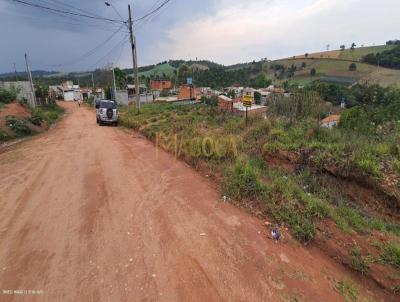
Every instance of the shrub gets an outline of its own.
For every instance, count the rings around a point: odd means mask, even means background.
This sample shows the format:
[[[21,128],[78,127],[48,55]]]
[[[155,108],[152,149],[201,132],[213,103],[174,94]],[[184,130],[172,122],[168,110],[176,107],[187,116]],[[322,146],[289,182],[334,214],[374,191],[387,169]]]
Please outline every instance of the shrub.
[[[16,136],[20,137],[32,134],[34,132],[26,125],[26,121],[24,120],[19,120],[14,116],[7,116],[6,119],[7,126],[16,134]]]
[[[268,143],[264,144],[263,149],[263,153],[273,154],[277,153],[282,150],[285,150],[285,145],[281,144],[283,143],[275,142],[271,142],[273,143]]]
[[[349,250],[349,254],[351,258],[350,267],[364,275],[368,272],[369,268],[369,261],[366,257],[362,257],[361,252],[361,250],[359,246],[355,245]]]
[[[356,71],[357,69],[357,65],[355,63],[351,63],[349,66],[349,71]]]
[[[293,226],[293,231],[296,238],[301,241],[306,243],[310,241],[314,238],[316,230],[314,225],[311,221],[304,219],[299,219]]]
[[[226,174],[225,181],[224,185],[226,193],[231,197],[241,199],[246,198],[257,197],[262,190],[262,185],[259,180],[259,173],[250,163],[245,160],[240,160],[239,158],[233,168],[230,168]]]
[[[0,102],[8,104],[9,103],[13,102],[17,97],[17,91],[14,89],[6,89],[0,88]]]
[[[380,174],[380,169],[379,164],[376,157],[365,150],[357,150],[359,151],[355,152],[353,158],[355,166],[365,173],[378,177]]]
[[[400,177],[400,160],[395,160],[392,162],[392,166],[393,168]]]
[[[43,121],[43,119],[41,115],[37,113],[33,113],[30,119],[30,122],[35,125],[37,126],[41,126],[41,125]]]
[[[5,141],[9,139],[9,137],[7,133],[1,130],[0,131],[0,141]]]
[[[385,246],[385,247],[381,256],[382,260],[392,265],[397,269],[400,270],[400,245],[393,242]]]
[[[346,110],[342,113],[339,125],[340,128],[346,129],[363,133],[368,133],[372,131],[372,127],[370,123],[370,119],[367,113],[362,107],[358,106]]]
[[[344,297],[346,301],[346,302],[351,301],[357,301],[359,294],[359,290],[355,284],[350,280],[342,280],[344,281],[339,281],[336,285],[336,287],[337,291],[341,293]]]

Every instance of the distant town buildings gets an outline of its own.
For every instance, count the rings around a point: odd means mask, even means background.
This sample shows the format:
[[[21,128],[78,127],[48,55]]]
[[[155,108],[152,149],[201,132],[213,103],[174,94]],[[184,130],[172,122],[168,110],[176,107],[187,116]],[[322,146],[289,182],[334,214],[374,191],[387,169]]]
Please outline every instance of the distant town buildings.
[[[172,89],[172,85],[171,80],[151,80],[150,83],[150,89],[153,90],[160,90],[158,91],[168,90]]]

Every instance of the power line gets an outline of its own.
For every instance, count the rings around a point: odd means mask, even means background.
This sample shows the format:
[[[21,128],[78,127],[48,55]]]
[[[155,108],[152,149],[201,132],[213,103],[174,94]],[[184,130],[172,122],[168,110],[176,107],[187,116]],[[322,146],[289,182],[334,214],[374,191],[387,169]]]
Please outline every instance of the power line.
[[[80,23],[69,22],[66,20],[53,19],[49,20],[48,19],[44,19],[41,17],[31,16],[33,15],[19,14],[13,13],[0,11],[0,15],[17,17],[26,19],[30,19],[31,21],[36,22],[42,24],[47,21],[52,22],[52,24],[64,24],[83,27],[81,26],[84,25],[88,25],[86,26],[96,27],[97,30],[105,31],[109,32],[113,32],[113,31],[110,27],[106,28],[99,25],[87,23],[81,23],[81,21],[80,20],[72,19],[70,20],[75,20]],[[60,14],[59,15],[63,17],[69,17],[64,15]],[[114,25],[112,25],[112,28],[114,28]],[[58,16],[58,13],[54,13],[57,14]]]
[[[102,57],[92,65],[90,66],[92,67],[97,65],[102,61],[108,57],[113,51],[119,47],[123,47],[129,40],[127,39],[128,37],[128,35],[125,35],[122,40],[118,43],[108,52]]]
[[[50,65],[48,64],[41,64],[42,66],[49,67],[61,67],[67,65],[72,65],[77,63],[87,58],[93,54],[116,36],[121,30],[124,25],[122,25],[105,40],[98,45],[81,56],[75,59],[67,61],[67,62],[59,64],[54,64]]]
[[[54,12],[71,15],[76,16],[83,17],[96,20],[100,20],[105,21],[119,23],[127,23],[124,21],[102,17],[98,17],[90,15],[73,12],[49,7],[31,3],[20,0],[10,0],[19,3],[23,5],[29,6],[50,11],[50,12]]]
[[[152,15],[156,13],[162,8],[170,2],[172,0],[165,0],[165,1],[161,3],[158,7],[153,10],[149,12],[143,16],[137,19],[133,20],[133,22],[138,22],[143,20]]]
[[[97,15],[92,13],[92,12],[87,11],[63,2],[62,1],[54,0],[50,0],[52,1],[46,0],[49,2],[54,2],[58,4],[62,7],[62,6],[74,9],[76,11],[93,16],[95,17],[102,18],[102,16]]]
[[[168,8],[168,6],[163,6],[162,9],[159,10],[152,15],[147,18],[146,19],[141,21],[136,24],[136,30],[141,29],[145,24],[150,22],[157,18],[157,17],[163,13],[163,11],[167,10]],[[167,3],[170,4],[172,4],[172,2]],[[160,2],[160,0],[159,1],[156,2]],[[153,6],[155,6],[154,4]]]

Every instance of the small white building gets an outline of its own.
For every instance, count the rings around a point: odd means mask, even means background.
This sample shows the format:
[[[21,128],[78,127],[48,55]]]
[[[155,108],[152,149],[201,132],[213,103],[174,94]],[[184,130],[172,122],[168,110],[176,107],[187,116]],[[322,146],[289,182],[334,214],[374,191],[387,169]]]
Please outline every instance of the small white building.
[[[62,88],[63,97],[64,101],[75,101],[82,100],[82,96],[79,85],[74,85],[72,81],[67,81],[61,84]]]

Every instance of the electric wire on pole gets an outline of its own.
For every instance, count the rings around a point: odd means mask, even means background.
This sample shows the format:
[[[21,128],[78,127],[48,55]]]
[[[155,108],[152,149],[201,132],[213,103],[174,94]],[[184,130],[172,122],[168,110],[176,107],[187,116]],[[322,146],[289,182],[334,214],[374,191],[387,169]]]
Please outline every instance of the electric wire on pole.
[[[25,59],[26,65],[28,76],[30,82],[31,90],[32,95],[31,102],[32,107],[36,107],[36,102],[34,86],[31,72],[29,66],[28,61],[28,57],[26,53],[25,55]]]
[[[138,112],[140,112],[140,94],[139,79],[137,61],[137,52],[136,41],[133,34],[132,24],[133,26],[131,9],[130,5],[128,5],[128,9],[129,17],[128,23],[130,36],[131,47],[132,55],[133,69],[135,81],[136,102],[136,104]]]

